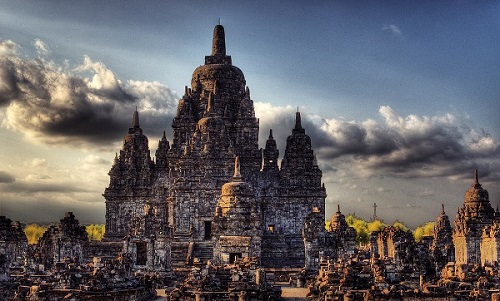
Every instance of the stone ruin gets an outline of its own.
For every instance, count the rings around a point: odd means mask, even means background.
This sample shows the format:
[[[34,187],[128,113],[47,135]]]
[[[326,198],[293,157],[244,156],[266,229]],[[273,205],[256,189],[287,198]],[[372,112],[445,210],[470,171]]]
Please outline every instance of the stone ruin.
[[[479,182],[477,170],[471,188],[466,192],[463,206],[458,210],[453,229],[443,208],[437,219],[433,236],[416,243],[411,233],[390,226],[371,235],[369,248],[357,246],[355,229],[349,227],[339,207],[328,228],[324,227],[326,190],[321,182],[322,174],[298,111],[279,166],[279,151],[271,129],[263,150],[258,148],[259,124],[243,73],[226,53],[224,28],[218,24],[214,29],[212,52],[193,73],[190,86],[179,101],[177,112],[172,124],[173,136],[170,143],[164,133],[152,159],[147,138],[140,126],[138,110],[133,113],[131,126],[109,172],[110,182],[103,194],[106,200],[106,233],[104,242],[90,242],[85,231],[71,212],[44,233],[37,247],[29,248],[20,224],[0,216],[0,281],[0,293],[15,300],[51,298],[57,300],[64,298],[106,300],[150,300],[156,288],[165,289],[170,300],[277,300],[280,296],[280,288],[272,284],[272,273],[281,279],[290,274],[295,286],[309,285],[312,300],[389,300],[409,298],[500,299],[498,256],[500,248],[500,213],[491,207],[488,194]]]
[[[492,208],[489,198],[488,191],[484,189],[479,182],[478,171],[476,170],[474,174],[474,181],[470,188],[465,194],[463,206],[458,209],[454,224],[453,235],[454,261],[447,265],[444,277],[452,279],[463,279],[470,278],[469,274],[476,274],[469,272],[474,270],[488,268],[496,268],[498,265],[498,258],[500,246],[500,240],[498,240],[498,225],[500,221],[500,213]]]
[[[435,300],[500,300],[500,270],[498,264],[498,245],[500,214],[492,208],[489,202],[488,193],[479,183],[476,170],[473,184],[466,193],[464,204],[458,211],[453,229],[443,207],[437,218],[433,236],[423,238],[421,242],[416,242],[411,233],[389,226],[380,231],[372,232],[369,250],[360,250],[349,259],[325,260],[320,261],[319,273],[308,283],[310,290],[310,299],[315,300],[406,300],[426,299]]]
[[[212,54],[205,57],[205,64],[195,69],[189,86],[179,101],[176,115],[172,123],[173,135],[170,143],[164,135],[159,142],[154,159],[150,156],[147,138],[140,126],[138,111],[134,112],[132,124],[124,138],[123,147],[117,155],[109,173],[110,182],[104,193],[106,201],[106,229],[105,240],[109,242],[120,241],[127,237],[136,220],[144,219],[145,206],[153,208],[156,222],[160,227],[171,231],[171,262],[174,270],[182,270],[186,262],[211,260],[215,262],[230,263],[235,257],[258,256],[262,265],[271,268],[303,268],[305,260],[305,250],[302,232],[307,214],[315,209],[324,220],[326,191],[321,181],[322,175],[311,145],[311,140],[302,125],[300,112],[296,112],[294,128],[287,139],[285,151],[279,167],[279,152],[271,131],[264,150],[258,147],[259,124],[243,72],[232,64],[232,58],[226,54],[225,33],[221,24],[214,27]],[[134,242],[130,248],[144,248],[140,253],[150,254],[153,245],[145,243],[141,245]],[[232,176],[237,156],[241,181]],[[251,226],[242,228],[238,225],[248,222]],[[314,230],[322,231],[323,223]]]
[[[139,271],[143,273],[149,273],[153,272],[163,276],[169,274],[171,270],[171,229],[158,222],[153,206],[146,206],[144,216],[137,216],[131,222],[129,235],[124,238],[122,251],[123,255],[130,259],[135,271]]]
[[[264,270],[259,267],[258,259],[246,257],[241,259],[236,259],[232,264],[218,265],[213,265],[209,262],[202,264],[195,265],[184,282],[169,293],[169,300],[176,301],[201,300],[234,301],[281,300],[281,287],[272,285],[266,279],[266,274]]]
[[[50,270],[56,263],[63,262],[68,262],[83,263],[85,254],[84,253],[86,246],[89,242],[85,226],[80,226],[78,219],[77,220],[72,212],[68,212],[62,220],[56,225],[50,226],[40,239],[37,248],[37,253],[40,261],[44,266],[45,269]]]
[[[440,275],[441,272],[448,262],[453,262],[455,257],[455,251],[453,241],[453,230],[450,223],[449,219],[444,210],[444,205],[442,205],[442,209],[436,220],[434,231],[432,244],[430,248],[431,253],[435,264],[436,271],[436,275]]]
[[[126,241],[121,242],[120,252],[115,252],[116,248],[111,248],[106,251],[115,253],[107,256],[96,256],[93,252],[100,250],[89,243],[85,227],[80,225],[72,212],[68,212],[58,224],[50,226],[40,239],[38,245],[28,246],[26,237],[19,223],[14,223],[4,217],[0,217],[0,245],[7,247],[0,249],[3,253],[2,258],[6,260],[2,267],[7,278],[0,279],[0,301],[5,297],[9,300],[61,300],[65,299],[78,300],[128,300],[132,299],[141,300],[150,300],[156,295],[154,289],[160,282],[162,287],[165,282],[165,274],[161,274],[159,269],[153,273],[136,273],[142,266],[131,260],[129,254],[121,252],[126,250]],[[109,246],[105,242],[103,247]]]
[[[345,217],[340,210],[339,205],[337,212],[333,215],[328,229],[324,228],[325,223],[324,218],[317,208],[313,209],[306,218],[303,231],[303,235],[306,259],[304,267],[305,270],[318,271],[320,261],[329,259],[334,260],[341,258],[348,259],[357,252],[356,233],[355,229],[347,225]]]
[[[417,243],[411,231],[406,231],[393,226],[388,226],[380,231],[373,231],[370,240],[371,257],[374,262],[385,265],[384,269],[386,272],[385,277],[388,281],[393,282],[406,281],[408,280],[419,281],[420,276],[426,279],[433,279],[435,276],[435,264],[429,251],[432,241],[424,239],[421,243]]]
[[[24,262],[28,251],[28,241],[20,223],[18,222],[14,222],[4,216],[0,216],[0,280],[7,280],[11,274],[16,272],[19,268],[24,266]]]

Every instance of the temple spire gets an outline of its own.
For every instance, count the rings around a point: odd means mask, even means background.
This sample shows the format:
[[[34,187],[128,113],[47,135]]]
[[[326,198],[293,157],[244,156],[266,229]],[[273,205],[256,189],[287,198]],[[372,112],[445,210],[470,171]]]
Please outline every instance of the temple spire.
[[[479,184],[478,175],[478,170],[476,169],[475,168],[474,175],[475,184]]]
[[[442,208],[442,209],[441,213],[444,214],[445,212],[444,208],[444,204],[441,204]]]
[[[137,106],[135,112],[134,110],[133,118],[133,122],[132,127],[137,128],[141,127],[139,125],[139,113],[138,115]]]
[[[273,132],[271,128],[270,130],[269,139],[273,139]]]
[[[295,129],[300,129],[302,128],[301,123],[301,117],[300,112],[297,111],[296,113],[295,124]]]
[[[337,207],[337,213],[341,213],[340,208],[340,204],[337,205],[338,209]]]
[[[212,56],[221,55],[225,56],[226,55],[225,34],[224,29],[222,25],[219,24],[215,26],[213,34],[212,55]]]

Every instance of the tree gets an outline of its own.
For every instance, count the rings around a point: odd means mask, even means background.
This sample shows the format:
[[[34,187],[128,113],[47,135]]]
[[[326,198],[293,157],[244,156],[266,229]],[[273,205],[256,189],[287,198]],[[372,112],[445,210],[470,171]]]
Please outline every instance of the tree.
[[[408,227],[398,220],[397,220],[393,223],[393,227],[397,228],[405,232],[412,231]]]
[[[346,222],[349,226],[355,228],[357,235],[356,240],[358,243],[365,244],[369,242],[370,235],[374,231],[379,231],[383,229],[386,225],[380,220],[376,220],[371,222],[367,222],[353,214],[346,215]]]
[[[420,242],[423,237],[426,236],[432,236],[434,233],[435,222],[430,221],[416,228],[413,234],[414,234],[415,240],[418,242]]]
[[[90,240],[100,241],[102,240],[105,233],[105,225],[103,224],[91,224],[86,226],[86,231]]]
[[[387,225],[381,220],[377,219],[377,220],[372,221],[368,223],[367,227],[369,231],[370,235],[373,231],[380,231],[384,229]]]
[[[44,233],[47,229],[46,227],[37,225],[38,224],[29,224],[24,228],[24,232],[27,238],[29,244],[33,245],[34,244],[38,244],[38,240],[42,237]]]

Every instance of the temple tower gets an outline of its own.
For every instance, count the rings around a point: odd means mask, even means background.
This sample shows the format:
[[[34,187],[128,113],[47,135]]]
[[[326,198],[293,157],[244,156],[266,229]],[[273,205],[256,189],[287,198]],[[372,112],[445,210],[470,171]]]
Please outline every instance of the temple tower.
[[[196,68],[192,75],[191,88],[186,88],[185,94],[179,102],[177,114],[172,123],[174,138],[168,155],[171,178],[169,184],[170,188],[169,207],[173,210],[169,219],[175,227],[175,233],[181,236],[192,237],[196,240],[206,240],[210,235],[210,225],[217,199],[223,184],[231,180],[234,157],[239,156],[241,164],[241,172],[245,179],[252,181],[257,179],[261,164],[261,156],[258,146],[258,120],[255,116],[253,102],[242,71],[232,64],[231,57],[226,54],[224,27],[217,25],[214,29],[211,55],[205,57],[205,64]]]
[[[345,216],[341,212],[339,204],[338,207],[337,212],[332,216],[329,229],[328,227],[327,238],[325,248],[325,252],[330,258],[335,259],[342,255],[347,258],[354,254],[356,250],[356,234],[357,236],[356,230],[348,225]]]
[[[321,216],[324,224],[326,190],[321,182],[322,173],[318,166],[311,144],[311,138],[306,134],[301,122],[301,114],[297,112],[295,118],[295,125],[287,139],[285,151],[276,183],[264,187],[269,191],[273,191],[276,187],[276,194],[262,192],[263,219],[264,225],[267,229],[264,233],[262,263],[268,266],[280,266],[284,265],[304,267],[305,255],[304,250],[303,231],[306,219],[314,209],[314,216]],[[269,150],[273,149],[271,140]],[[268,171],[263,170],[263,175]]]
[[[106,200],[106,229],[105,240],[119,240],[129,233],[129,221],[138,214],[143,211],[142,203],[146,202],[150,199],[153,181],[154,163],[151,159],[148,144],[148,138],[144,135],[139,123],[139,114],[137,110],[133,113],[132,124],[124,138],[122,150],[117,155],[109,172],[110,182],[103,195]]]
[[[439,274],[445,265],[449,262],[454,261],[455,251],[453,240],[453,230],[450,223],[449,219],[444,210],[444,205],[442,205],[442,209],[436,220],[433,237],[433,241],[430,250],[434,259],[436,266],[436,274],[440,275]]]
[[[468,264],[481,264],[481,252],[480,247],[482,234],[485,227],[491,226],[495,217],[495,211],[490,204],[488,192],[482,186],[479,182],[478,171],[475,169],[474,177],[474,181],[471,187],[465,194],[465,198],[463,206],[459,208],[454,225],[453,240],[455,248],[455,260],[457,265]]]
[[[260,256],[263,266],[274,267],[303,267],[305,258],[302,233],[307,215],[314,210],[315,218],[324,221],[326,191],[321,182],[322,174],[311,146],[311,140],[302,126],[300,112],[296,114],[295,126],[288,138],[280,169],[279,164],[279,151],[271,131],[264,149],[258,149],[259,122],[255,115],[255,108],[243,72],[232,64],[231,56],[227,55],[224,29],[220,24],[214,27],[211,54],[205,57],[204,65],[198,67],[193,71],[190,88],[186,86],[172,123],[173,135],[171,144],[164,133],[158,144],[155,161],[151,160],[147,137],[142,132],[139,122],[139,112],[134,112],[132,126],[125,137],[122,150],[117,155],[110,171],[110,183],[104,194],[106,201],[106,240],[122,241],[130,233],[140,233],[129,237],[130,252],[137,255],[154,247],[163,250],[167,248],[146,244],[140,236],[146,232],[146,221],[154,216],[154,220],[161,230],[173,234],[164,239],[172,239],[170,244],[172,268],[180,267],[196,259],[202,261],[214,258],[225,263],[228,252],[245,256]],[[221,237],[250,237],[250,244],[239,244],[239,251],[229,252],[224,246]],[[136,256],[139,261],[152,268],[150,261],[152,257]]]

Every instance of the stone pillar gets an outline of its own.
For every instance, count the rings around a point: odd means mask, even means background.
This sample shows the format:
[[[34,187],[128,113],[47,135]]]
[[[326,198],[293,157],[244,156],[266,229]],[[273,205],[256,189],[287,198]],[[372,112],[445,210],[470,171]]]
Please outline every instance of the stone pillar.
[[[247,295],[245,291],[241,291],[239,294],[239,296],[238,301],[246,301],[248,300],[246,295]]]

